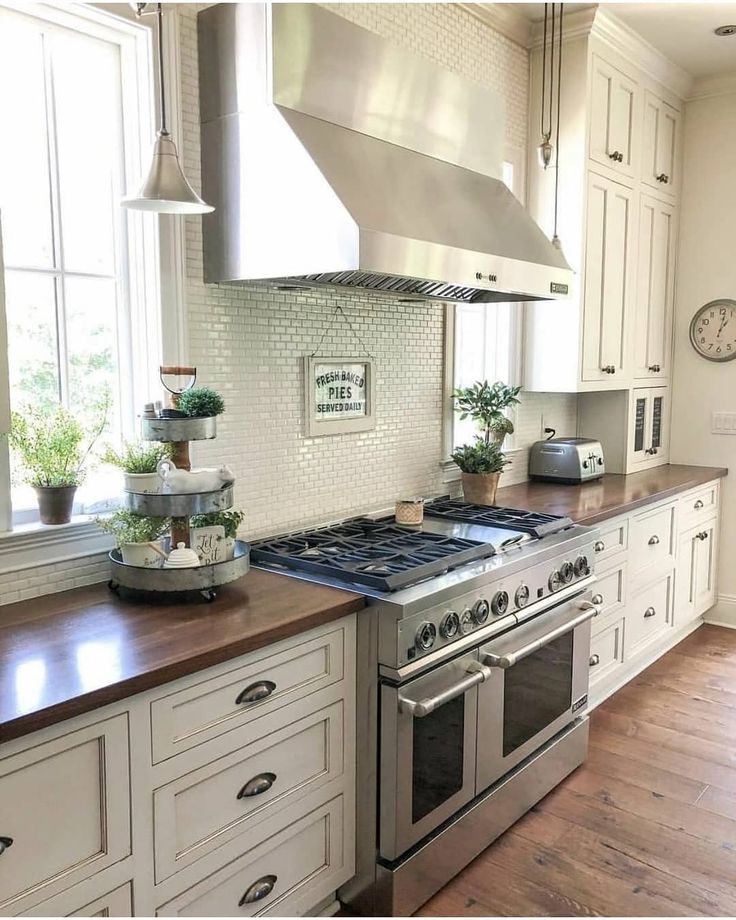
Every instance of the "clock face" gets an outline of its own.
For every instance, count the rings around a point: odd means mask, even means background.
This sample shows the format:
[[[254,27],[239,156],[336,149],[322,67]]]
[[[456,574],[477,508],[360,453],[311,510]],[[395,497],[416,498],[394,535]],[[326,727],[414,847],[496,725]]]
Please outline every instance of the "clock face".
[[[690,324],[690,340],[695,350],[706,359],[719,362],[736,359],[736,300],[722,299],[707,303],[696,312]]]

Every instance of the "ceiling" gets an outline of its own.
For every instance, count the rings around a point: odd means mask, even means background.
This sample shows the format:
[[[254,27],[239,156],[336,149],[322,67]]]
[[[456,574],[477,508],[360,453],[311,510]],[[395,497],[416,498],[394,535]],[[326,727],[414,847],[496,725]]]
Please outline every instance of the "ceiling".
[[[719,74],[736,72],[736,35],[729,37],[716,37],[713,32],[716,27],[725,24],[736,24],[736,1],[719,3],[697,2],[609,2],[598,5],[615,15],[668,58],[695,77],[707,77]],[[517,12],[534,22],[541,20],[544,14],[544,3],[516,3],[508,4]],[[595,4],[577,3],[565,3],[565,12],[587,8]]]

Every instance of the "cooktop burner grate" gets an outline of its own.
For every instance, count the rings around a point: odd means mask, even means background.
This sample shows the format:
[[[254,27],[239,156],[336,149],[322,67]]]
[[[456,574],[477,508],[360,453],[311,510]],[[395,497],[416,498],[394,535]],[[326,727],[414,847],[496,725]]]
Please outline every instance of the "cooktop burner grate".
[[[423,509],[426,515],[434,518],[524,532],[539,539],[564,529],[573,523],[569,518],[548,514],[494,506],[479,505],[452,499],[448,496],[426,503]]]
[[[304,532],[251,544],[251,560],[255,563],[267,564],[343,580],[384,591],[394,591],[455,568],[471,561],[494,555],[493,544],[421,531],[409,531],[392,523],[361,518],[331,527]]]

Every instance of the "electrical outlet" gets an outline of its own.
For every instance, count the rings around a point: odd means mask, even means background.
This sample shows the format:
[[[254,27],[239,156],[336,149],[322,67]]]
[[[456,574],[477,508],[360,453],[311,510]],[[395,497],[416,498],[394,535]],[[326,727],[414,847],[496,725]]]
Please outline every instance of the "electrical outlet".
[[[736,435],[736,412],[712,412],[712,433],[727,435]]]

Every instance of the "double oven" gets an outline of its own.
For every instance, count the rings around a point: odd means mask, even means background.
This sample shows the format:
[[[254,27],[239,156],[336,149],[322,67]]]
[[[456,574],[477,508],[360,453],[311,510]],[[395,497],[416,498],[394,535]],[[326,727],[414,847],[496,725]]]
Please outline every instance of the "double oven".
[[[541,611],[534,604],[525,615],[506,616],[453,654],[451,649],[437,660],[426,660],[423,667],[399,669],[395,680],[383,678],[379,686],[380,716],[379,767],[379,860],[390,863],[401,858],[580,716],[587,702],[591,620],[599,610],[589,586],[580,585],[579,590],[558,599],[550,598]]]

